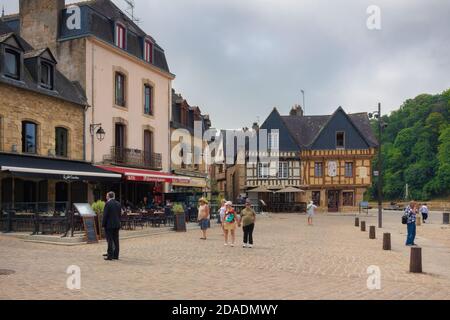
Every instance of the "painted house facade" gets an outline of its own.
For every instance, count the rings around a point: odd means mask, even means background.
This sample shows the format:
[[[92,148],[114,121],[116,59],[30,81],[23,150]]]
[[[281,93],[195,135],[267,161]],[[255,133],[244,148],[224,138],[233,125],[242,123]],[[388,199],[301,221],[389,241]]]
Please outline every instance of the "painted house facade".
[[[86,93],[89,108],[86,113],[86,123],[85,129],[86,143],[85,153],[87,159],[100,166],[123,175],[126,182],[120,191],[118,186],[107,186],[118,193],[124,193],[132,202],[139,202],[145,195],[150,196],[169,190],[172,179],[170,172],[170,122],[172,87],[172,81],[175,77],[169,70],[164,51],[155,40],[138,26],[110,0],[96,0],[77,3],[76,7],[66,6],[64,0],[20,0],[20,11],[18,15],[4,17],[5,22],[36,48],[49,47],[53,51],[61,69],[70,80],[79,82]],[[104,140],[96,139],[96,132],[101,127],[105,133]]]
[[[308,202],[312,200],[323,210],[327,210],[331,212],[354,210],[363,199],[364,194],[372,182],[372,171],[371,164],[377,148],[377,141],[372,131],[368,115],[364,113],[348,114],[340,107],[331,115],[317,116],[305,116],[300,106],[296,106],[291,111],[289,116],[282,116],[275,108],[261,127],[269,132],[268,145],[278,149],[279,160],[272,163],[262,162],[253,163],[247,162],[246,183],[250,193],[252,188],[263,186],[275,191],[264,196],[269,201],[302,202]],[[284,199],[280,199],[275,190],[288,187],[298,188],[303,191],[286,195]],[[275,136],[270,132],[276,132]]]

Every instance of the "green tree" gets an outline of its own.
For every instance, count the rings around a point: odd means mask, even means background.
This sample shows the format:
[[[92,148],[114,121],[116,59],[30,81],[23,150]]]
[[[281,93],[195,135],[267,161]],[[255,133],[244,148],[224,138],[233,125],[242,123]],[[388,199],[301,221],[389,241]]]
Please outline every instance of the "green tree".
[[[381,139],[383,144],[382,152],[383,160],[383,192],[386,199],[391,200],[398,200],[404,197],[406,183],[408,184],[412,197],[421,200],[437,197],[450,196],[450,89],[440,94],[433,95],[425,94],[420,95],[413,99],[408,99],[395,111],[388,115],[383,116],[383,122],[387,124],[387,128],[383,131]],[[373,185],[367,192],[373,198],[377,198],[376,178],[374,178]],[[375,132],[377,132],[377,122],[373,120],[372,125]],[[377,166],[377,159],[373,160],[373,167]]]

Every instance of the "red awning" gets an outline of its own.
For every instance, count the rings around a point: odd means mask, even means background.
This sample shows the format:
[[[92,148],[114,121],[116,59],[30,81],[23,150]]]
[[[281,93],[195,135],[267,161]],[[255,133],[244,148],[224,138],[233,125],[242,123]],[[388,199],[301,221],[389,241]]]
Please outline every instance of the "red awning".
[[[179,183],[189,183],[191,179],[187,177],[176,176],[168,173],[162,173],[162,172],[131,168],[111,166],[98,166],[99,168],[113,172],[122,174],[126,180],[130,181],[147,182],[156,182]]]

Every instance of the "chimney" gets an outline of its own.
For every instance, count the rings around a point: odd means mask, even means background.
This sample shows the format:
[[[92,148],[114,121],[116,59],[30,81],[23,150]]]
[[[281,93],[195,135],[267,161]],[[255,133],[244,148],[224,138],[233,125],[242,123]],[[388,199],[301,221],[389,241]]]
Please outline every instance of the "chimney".
[[[54,53],[56,52],[57,40],[59,33],[59,26],[62,14],[62,11],[65,7],[65,0],[19,0],[20,30],[20,35],[36,49],[40,49],[48,47]]]
[[[303,115],[303,110],[301,106],[299,105],[294,105],[291,110],[290,112],[290,116],[297,116],[302,117]]]

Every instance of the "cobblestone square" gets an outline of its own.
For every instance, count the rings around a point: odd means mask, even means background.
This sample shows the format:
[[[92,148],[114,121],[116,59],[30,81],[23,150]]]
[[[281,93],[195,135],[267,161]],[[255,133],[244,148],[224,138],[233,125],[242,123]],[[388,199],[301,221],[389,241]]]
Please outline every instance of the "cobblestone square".
[[[212,228],[208,241],[200,241],[200,231],[191,230],[186,233],[168,233],[121,241],[121,261],[103,262],[102,254],[107,248],[104,242],[94,245],[66,246],[32,243],[0,234],[0,269],[15,270],[14,274],[0,276],[0,299],[186,299],[190,300],[203,299],[233,300],[250,299],[403,299],[450,299],[450,228],[441,224],[442,216],[436,213],[431,215],[431,224],[419,226],[417,242],[423,249],[423,274],[409,274],[409,249],[404,246],[405,228],[400,222],[400,213],[385,213],[385,228],[377,231],[377,240],[369,240],[368,232],[364,233],[354,226],[354,215],[317,215],[314,227],[307,226],[305,216],[296,214],[286,215],[271,214],[258,219],[255,231],[255,248],[243,250],[241,243],[242,230],[238,231],[237,247],[225,247],[220,228]],[[81,267],[81,290],[70,290],[66,288],[67,269],[71,264]],[[368,267],[374,265],[381,269],[381,290],[369,290],[367,286]],[[382,251],[382,232],[390,232],[392,236],[392,251]],[[368,225],[376,225],[377,216],[373,211],[368,217],[361,215]]]

